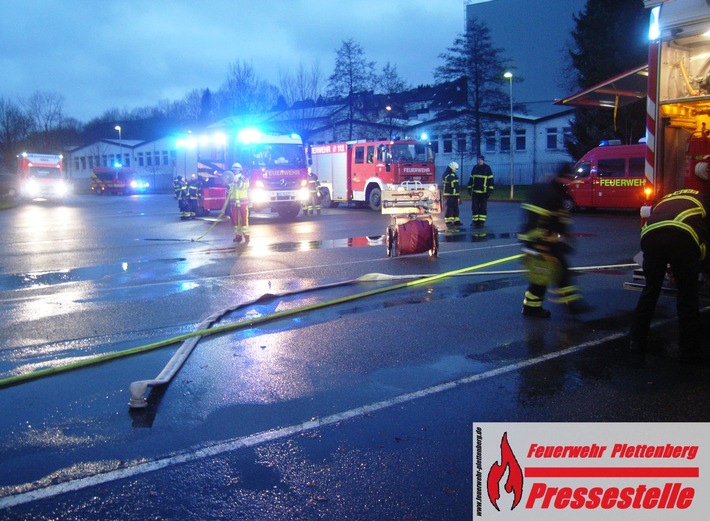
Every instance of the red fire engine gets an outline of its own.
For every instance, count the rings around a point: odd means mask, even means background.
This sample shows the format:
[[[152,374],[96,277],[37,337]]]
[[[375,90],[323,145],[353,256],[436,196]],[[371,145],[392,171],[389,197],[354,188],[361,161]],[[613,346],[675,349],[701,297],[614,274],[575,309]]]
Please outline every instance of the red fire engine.
[[[710,6],[708,0],[644,0],[645,7],[651,8],[651,20],[649,32],[649,55],[648,66],[641,66],[567,98],[560,104],[587,107],[607,107],[613,109],[645,98],[647,108],[645,164],[644,171],[648,186],[653,186],[653,193],[642,210],[642,216],[647,216],[651,205],[664,195],[683,188],[695,189],[706,195],[710,194],[708,179],[710,152]]]
[[[392,189],[404,182],[419,182],[423,185],[435,184],[434,152],[430,144],[413,140],[399,140],[397,141],[356,141],[318,145],[310,145],[309,150],[313,173],[317,174],[321,187],[322,205],[326,207],[336,205],[341,202],[366,205],[375,210],[380,211],[383,190]]]
[[[284,218],[296,218],[308,196],[308,176],[305,153],[301,138],[295,134],[289,135],[266,134],[254,129],[244,129],[229,136],[221,133],[209,137],[196,137],[178,141],[178,147],[185,151],[184,161],[176,163],[184,168],[183,177],[187,179],[196,172],[201,178],[201,196],[198,200],[201,215],[214,210],[220,211],[224,205],[227,187],[222,181],[222,173],[230,169],[235,162],[241,164],[243,174],[250,179],[249,198],[250,206],[255,212],[269,209]],[[188,150],[195,150],[189,155]]]
[[[70,186],[64,176],[62,165],[63,155],[40,154],[23,152],[18,158],[18,175],[21,195],[30,198],[61,198],[69,194]]]

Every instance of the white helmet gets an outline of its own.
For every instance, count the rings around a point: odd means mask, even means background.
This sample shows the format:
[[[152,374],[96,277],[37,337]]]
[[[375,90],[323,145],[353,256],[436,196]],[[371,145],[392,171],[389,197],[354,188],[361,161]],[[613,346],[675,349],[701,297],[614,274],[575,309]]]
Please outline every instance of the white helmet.
[[[234,163],[231,168],[232,171],[236,173],[237,170],[242,170],[242,165],[239,163]]]
[[[454,172],[457,172],[459,168],[459,166],[457,162],[452,162],[448,164],[448,168]]]

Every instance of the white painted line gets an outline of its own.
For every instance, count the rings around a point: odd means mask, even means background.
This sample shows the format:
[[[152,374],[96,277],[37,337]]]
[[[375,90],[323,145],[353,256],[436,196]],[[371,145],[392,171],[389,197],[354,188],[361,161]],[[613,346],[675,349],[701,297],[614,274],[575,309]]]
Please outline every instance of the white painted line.
[[[58,495],[144,474],[177,465],[196,461],[244,448],[252,447],[351,419],[359,417],[394,406],[430,396],[465,385],[511,372],[571,354],[611,341],[624,337],[626,333],[617,333],[609,336],[529,359],[449,382],[429,387],[382,401],[373,403],[324,417],[269,431],[265,431],[204,447],[197,447],[178,453],[149,461],[145,461],[131,466],[50,486],[0,498],[0,509],[6,508],[53,497]]]

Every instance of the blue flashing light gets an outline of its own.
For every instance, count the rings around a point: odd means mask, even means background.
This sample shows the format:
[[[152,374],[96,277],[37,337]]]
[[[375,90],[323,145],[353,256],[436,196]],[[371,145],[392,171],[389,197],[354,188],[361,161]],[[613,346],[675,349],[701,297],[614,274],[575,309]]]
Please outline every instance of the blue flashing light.
[[[121,168],[123,166],[122,163],[118,162],[114,162],[113,165],[114,168]]]
[[[659,18],[661,6],[657,6],[651,9],[649,29],[649,40],[653,41],[660,38],[660,23]]]
[[[422,141],[428,141],[429,136],[428,135],[427,133],[422,133],[421,136],[420,135]]]
[[[237,135],[237,139],[245,144],[255,143],[260,141],[263,135],[263,134],[260,130],[253,128],[248,128],[240,131]]]

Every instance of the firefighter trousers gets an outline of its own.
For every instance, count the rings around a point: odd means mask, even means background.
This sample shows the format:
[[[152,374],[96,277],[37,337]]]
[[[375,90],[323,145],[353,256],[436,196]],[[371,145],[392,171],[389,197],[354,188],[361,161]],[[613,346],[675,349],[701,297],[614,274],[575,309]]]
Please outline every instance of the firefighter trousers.
[[[249,228],[249,215],[248,202],[239,200],[230,200],[231,214],[231,218],[236,237],[240,238],[243,236],[247,237],[250,235]]]
[[[700,269],[700,255],[699,248],[685,232],[671,229],[659,229],[650,232],[642,238],[641,245],[643,253],[643,270],[646,281],[645,286],[640,295],[632,320],[630,332],[631,341],[645,348],[651,323],[664,280],[669,264],[677,290],[676,299],[679,333],[679,347],[682,352],[692,351],[699,348],[700,322],[698,284],[698,277]]]

